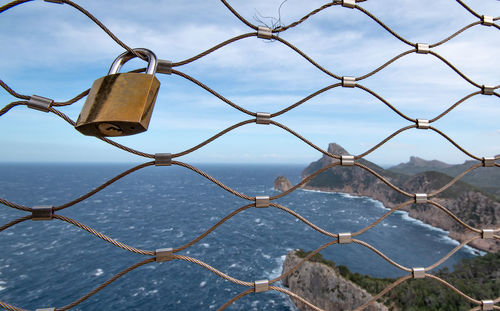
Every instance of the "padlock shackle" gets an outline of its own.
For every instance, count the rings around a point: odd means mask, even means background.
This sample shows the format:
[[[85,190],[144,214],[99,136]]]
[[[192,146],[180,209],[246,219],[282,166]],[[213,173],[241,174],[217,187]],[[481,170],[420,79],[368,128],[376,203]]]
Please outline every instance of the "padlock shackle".
[[[143,48],[136,48],[132,50],[146,56],[148,60],[148,65],[146,70],[146,74],[154,75],[156,72],[158,62],[155,54],[151,50]],[[109,70],[108,75],[118,73],[121,68],[123,64],[136,57],[135,55],[128,51],[126,51],[118,56],[112,64]]]

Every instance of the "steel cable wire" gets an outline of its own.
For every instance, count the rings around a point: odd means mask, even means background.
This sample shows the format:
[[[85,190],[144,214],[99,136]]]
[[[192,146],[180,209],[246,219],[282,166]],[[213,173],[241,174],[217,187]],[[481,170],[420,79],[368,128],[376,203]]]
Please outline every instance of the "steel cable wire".
[[[78,222],[60,215],[54,215],[54,218],[66,221],[99,237],[119,247],[145,255],[155,255],[155,252],[138,250],[117,242]],[[235,279],[196,259],[187,256],[173,255],[173,259],[185,260],[199,265],[228,280],[244,286],[253,286],[252,282],[245,282]],[[61,0],[80,11],[102,28],[117,43],[136,56],[141,57],[115,36],[103,24],[87,11],[69,0]],[[255,32],[239,36],[228,40],[183,62],[173,64],[179,66],[201,58],[226,45],[246,37],[255,36]],[[200,170],[196,168],[174,160],[172,164],[184,166],[207,178],[224,189],[250,201],[255,198],[236,192]],[[204,88],[215,96],[237,109],[252,116],[257,115],[238,106],[196,80],[175,70],[174,72],[179,75]],[[231,213],[196,239],[174,251],[184,249],[196,243],[224,222],[240,212],[255,205],[249,204]],[[341,156],[331,154],[316,146],[292,130],[281,124],[271,120],[270,123],[291,133],[325,155],[338,160]],[[272,32],[280,32],[296,26],[323,9],[341,3],[337,1],[323,6],[311,12],[298,21],[286,26],[275,28]],[[326,70],[293,45],[276,36],[272,38],[280,41],[294,50],[319,69],[333,77],[341,80],[342,78]],[[331,237],[338,237],[338,235],[330,233],[316,226],[295,212],[275,203],[269,205],[286,211],[318,231]],[[397,38],[407,44],[415,46],[412,42],[405,40],[373,15],[355,4],[355,8],[364,13]],[[354,164],[368,171],[394,190],[411,198],[414,195],[399,189],[378,173],[359,163]],[[353,242],[369,248],[390,263],[410,273],[411,269],[401,266],[367,243],[353,238]],[[428,203],[441,209],[467,229],[480,234],[481,230],[469,226],[441,205],[428,199]],[[463,172],[443,187],[431,193],[429,197],[434,196],[444,191],[471,171],[482,165],[478,164]],[[327,90],[342,85],[337,83],[314,93],[304,99],[273,115],[277,116],[294,108],[313,97]],[[352,235],[357,235],[365,232],[379,223],[393,212],[413,202],[408,201],[397,206],[370,225]],[[441,265],[452,255],[468,243],[481,237],[475,236],[463,242],[453,250],[427,269]],[[481,88],[482,86],[472,81],[444,58],[431,50],[429,53],[440,59],[459,75],[474,86]],[[413,49],[400,54],[368,74],[355,80],[360,80],[375,74],[396,60],[417,50]],[[124,150],[145,157],[154,158],[154,155],[140,152],[121,145],[104,137],[97,137],[102,140]],[[77,203],[100,191],[113,182],[130,173],[131,169],[123,173],[115,180],[109,181],[73,202]],[[235,128],[234,125],[197,146],[177,155],[181,156],[189,153],[203,146]],[[413,125],[397,131],[377,145],[355,159],[361,158],[382,146],[387,141],[401,132],[417,126]],[[426,276],[433,278],[460,294],[463,298],[478,304],[482,303],[460,292],[449,283],[426,273]],[[449,141],[457,148],[472,158],[481,161],[482,159],[473,155],[461,147],[442,132],[434,128],[429,127]],[[448,37],[430,46],[435,47],[450,40],[467,29],[480,23],[476,22],[464,27]],[[238,19],[257,31],[258,27],[248,22],[224,0],[220,0]],[[482,92],[475,92],[460,100],[430,122],[438,120],[464,101]],[[272,286],[268,289],[279,291],[302,301],[314,309],[319,309],[295,294],[281,288]],[[275,196],[269,199],[278,198],[296,190],[323,170],[320,169],[295,186],[289,191],[282,195]],[[373,302],[393,288],[411,276],[407,276],[400,279],[385,289],[371,300]],[[393,106],[375,93],[368,91],[387,105],[402,117],[412,122],[417,121],[404,115]],[[56,102],[53,106],[64,106],[75,102],[88,94],[88,89],[67,102]],[[29,99],[29,96],[18,94],[0,80],[0,85],[12,95],[22,99]],[[17,219],[1,227],[1,231],[33,217],[29,215]],[[1,204],[29,212],[33,209],[25,207],[0,199]],[[69,117],[53,108],[49,108],[52,112],[74,126],[74,122]],[[28,1],[14,1],[0,8],[0,13],[13,7]],[[26,102],[13,102],[0,110],[0,116],[16,105],[27,104]],[[254,290],[248,289],[223,306],[228,305]],[[463,7],[478,18],[483,18],[459,0],[457,0]],[[1,302],[0,306],[10,310],[21,310]],[[321,247],[316,252],[337,242],[335,239]],[[94,291],[81,298],[80,302],[91,296]],[[99,287],[99,291],[110,283],[104,283]],[[339,161],[332,164],[330,168],[339,165]],[[244,124],[251,123],[255,120],[246,120]],[[495,96],[500,97],[500,93],[492,92]],[[151,262],[155,258],[151,258],[143,262]],[[494,235],[494,239],[500,239],[499,235]],[[495,303],[499,302],[500,298],[496,298]],[[144,69],[134,70],[138,73]],[[147,165],[151,165],[155,162],[148,162]],[[495,23],[493,27],[500,28]],[[493,88],[499,89],[500,85]],[[499,227],[494,232],[500,231]],[[496,16],[495,21],[500,18]],[[498,167],[498,163],[493,164]],[[295,267],[289,271],[294,271]]]

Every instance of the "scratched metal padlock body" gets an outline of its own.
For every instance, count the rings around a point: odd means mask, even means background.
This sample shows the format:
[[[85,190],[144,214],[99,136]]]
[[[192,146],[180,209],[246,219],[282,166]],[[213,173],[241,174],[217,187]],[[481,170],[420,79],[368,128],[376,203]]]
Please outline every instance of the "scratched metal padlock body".
[[[109,74],[95,81],[92,86],[89,94],[78,119],[75,128],[85,135],[98,136],[123,136],[136,134],[146,131],[148,127],[160,85],[159,81],[154,75],[157,65],[157,59],[152,51],[145,49],[133,49],[148,57],[148,67],[146,73],[117,73],[123,64],[136,56],[128,52],[121,54],[115,61],[109,70]]]

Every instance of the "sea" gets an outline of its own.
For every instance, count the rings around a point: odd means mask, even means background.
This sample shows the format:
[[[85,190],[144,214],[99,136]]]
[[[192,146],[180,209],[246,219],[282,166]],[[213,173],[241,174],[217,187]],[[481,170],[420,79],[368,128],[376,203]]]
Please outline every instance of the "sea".
[[[183,167],[153,167],[134,172],[80,203],[59,212],[127,245],[146,250],[181,246],[193,240],[230,213],[250,202],[233,195],[197,173]],[[81,297],[122,270],[147,258],[116,247],[68,223],[55,219],[50,221],[26,221],[0,232],[0,300],[25,309],[65,306]],[[274,207],[264,208],[251,208],[237,214],[193,246],[177,253],[200,260],[226,274],[243,281],[271,279],[280,275],[285,255],[293,249],[313,250],[331,240],[295,217]],[[225,280],[197,264],[173,259],[167,262],[147,264],[128,273],[77,306],[72,310],[216,310],[227,301],[248,288]],[[1,164],[0,169],[0,198],[26,206],[58,205],[75,199],[135,165],[127,164]],[[458,242],[447,237],[447,232],[411,218],[404,212],[396,212],[357,238],[372,245],[396,262],[407,267],[425,267],[437,261],[457,246]],[[366,197],[357,197],[345,194],[298,190],[275,201],[298,213],[314,224],[330,232],[354,232],[364,228],[386,213],[387,209],[379,202]],[[300,181],[301,165],[240,165],[196,164],[197,167],[233,189],[250,196],[278,194],[273,188],[274,178],[284,174],[294,185]],[[327,259],[348,267],[351,271],[378,277],[397,277],[407,274],[390,264],[372,251],[358,244],[331,245],[320,253]],[[247,295],[225,310],[296,310],[289,297],[281,293],[269,291]],[[0,226],[28,214],[0,204]],[[452,268],[460,259],[476,256],[478,251],[465,246],[441,266]]]

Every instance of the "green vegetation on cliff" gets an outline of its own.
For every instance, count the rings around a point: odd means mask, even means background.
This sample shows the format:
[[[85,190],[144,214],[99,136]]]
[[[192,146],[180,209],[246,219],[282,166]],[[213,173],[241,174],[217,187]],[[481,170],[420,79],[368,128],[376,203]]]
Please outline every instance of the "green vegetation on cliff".
[[[431,311],[435,310],[446,311],[454,311],[469,310],[477,305],[470,303],[464,298],[435,280],[431,279],[410,279],[397,286],[379,300],[392,310],[401,310],[418,311],[422,310]],[[445,268],[433,274],[441,278],[472,298],[479,300],[496,299],[500,294],[500,253],[496,253],[464,260],[455,266],[453,272]],[[346,266],[338,266],[332,261],[324,259],[320,254],[315,254],[311,261],[325,264],[335,269],[341,276],[359,285],[374,296],[396,280],[387,278],[382,279],[356,273],[352,273]],[[310,253],[301,250],[296,254],[302,259]]]

